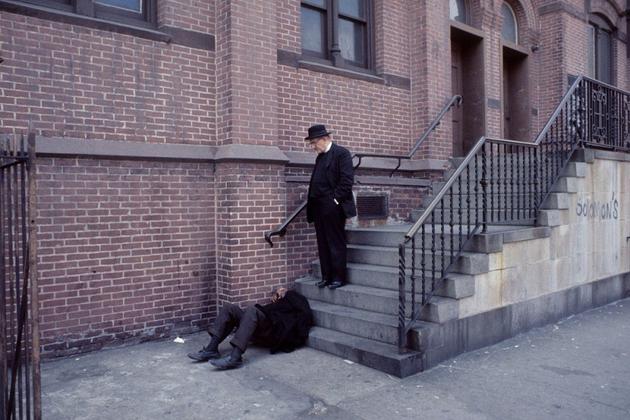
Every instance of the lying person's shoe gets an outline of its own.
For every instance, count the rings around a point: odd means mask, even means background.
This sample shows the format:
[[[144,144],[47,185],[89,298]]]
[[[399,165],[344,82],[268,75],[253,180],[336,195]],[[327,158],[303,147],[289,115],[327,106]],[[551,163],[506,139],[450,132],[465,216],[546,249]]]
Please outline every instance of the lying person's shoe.
[[[217,359],[221,357],[220,353],[216,350],[212,350],[204,346],[202,349],[195,353],[188,353],[188,357],[194,360],[199,362],[203,362],[207,361],[211,359]]]
[[[344,286],[344,283],[341,282],[336,280],[329,284],[328,287],[331,290],[333,290],[341,287]]]
[[[242,365],[242,358],[234,359],[229,355],[218,359],[212,360],[209,362],[216,368],[221,370],[225,370],[237,368]]]

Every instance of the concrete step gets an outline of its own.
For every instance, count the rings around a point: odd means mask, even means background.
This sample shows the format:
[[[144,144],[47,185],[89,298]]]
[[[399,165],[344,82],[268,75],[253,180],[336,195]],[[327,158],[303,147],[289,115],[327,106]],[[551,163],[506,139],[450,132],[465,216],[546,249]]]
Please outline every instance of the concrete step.
[[[570,198],[568,193],[550,193],[545,200],[542,206],[542,209],[551,210],[555,209],[558,210],[568,209],[570,205]]]
[[[396,247],[404,240],[404,236],[412,225],[410,224],[402,224],[398,225],[386,225],[373,228],[355,227],[346,227],[346,235],[348,243],[362,245],[368,245],[390,247]]]
[[[493,185],[491,190],[489,186],[486,195],[488,202],[494,198],[495,202],[505,203],[506,198],[510,206],[513,202],[515,207],[523,207],[532,200],[531,196],[533,192],[533,186],[526,186],[504,189],[504,185]],[[453,204],[453,211],[457,212],[460,206],[464,212],[466,208],[481,207],[483,202],[483,193],[480,188],[478,193],[471,189],[469,194],[465,189],[462,193],[446,193],[443,198],[444,208],[445,211],[450,211],[451,202]],[[427,207],[433,200],[435,194],[425,195],[420,201],[421,207]]]
[[[397,329],[398,323],[397,316],[379,313],[331,304],[309,298],[309,302],[314,317],[315,325],[321,327],[353,335],[364,338],[394,345],[397,345],[398,339],[398,334]]]
[[[506,194],[522,194],[535,189],[534,184],[534,178],[524,178],[522,173],[520,177],[506,177],[488,179],[486,190],[487,193],[492,192]],[[461,181],[455,180],[450,189],[444,195],[462,196],[479,194],[483,194],[483,188],[481,182],[481,178],[475,179],[468,180],[462,179]],[[442,188],[446,185],[447,181],[436,181],[431,184],[431,195],[435,195],[440,192]]]
[[[361,264],[350,263],[347,267],[348,280],[350,284],[383,289],[398,291],[398,268]],[[474,295],[474,277],[470,275],[450,273],[439,289],[435,291],[436,296],[448,297],[454,299],[460,299]],[[312,265],[312,272],[316,278],[321,279],[321,273],[319,261],[315,261]],[[421,291],[421,273],[418,269],[416,276],[416,291]],[[406,290],[410,292],[411,288],[410,277],[408,277],[406,283]],[[426,285],[430,284],[431,278],[425,274],[425,279]],[[410,270],[407,270],[409,276],[411,275]]]
[[[550,227],[568,224],[569,220],[569,215],[568,210],[558,209],[554,209],[550,210],[540,210],[539,215],[537,222],[539,226],[546,226]]]
[[[396,345],[388,344],[321,327],[313,327],[309,332],[308,346],[381,371],[402,378],[423,371],[422,354],[417,351],[409,351],[400,355]]]
[[[375,228],[359,228],[355,227],[346,229],[347,235],[348,243],[356,245],[361,245],[387,247],[397,248],[404,240],[404,235],[408,232],[412,225],[410,224],[402,225],[391,225],[391,229],[386,226]],[[445,246],[449,249],[452,236],[454,245],[459,245],[460,236],[463,243],[466,237],[474,231],[474,226],[470,225],[454,225],[452,228],[448,225],[444,225]],[[432,231],[435,230],[435,244],[436,249],[441,249],[441,245],[442,225],[435,225],[435,229],[429,224],[426,224],[424,232],[425,232],[424,239],[426,247],[430,248],[432,239]],[[416,236],[416,244],[420,247],[422,237],[421,230]],[[451,231],[455,233],[451,235]]]
[[[487,192],[491,192],[505,194],[522,194],[533,189],[533,178],[526,173],[521,166],[516,174],[508,161],[507,169],[501,162],[501,166],[492,166],[492,174],[487,173]],[[452,186],[452,191],[454,195],[459,195],[460,191],[466,194],[481,194],[482,190],[481,181],[481,174],[476,175],[463,173],[460,180],[456,180]],[[584,178],[587,174],[588,168],[587,163],[574,161],[568,163],[562,173],[562,177],[567,177]],[[442,181],[436,181],[431,184],[433,195],[440,191],[444,185],[448,182],[449,176]],[[428,196],[423,199],[422,205],[427,206],[432,197]],[[533,175],[534,168],[528,169],[526,167],[525,171],[531,170]]]
[[[583,178],[587,176],[588,167],[588,163],[582,162],[573,161],[568,163],[563,172],[562,176],[568,177],[572,177]]]
[[[338,289],[318,288],[315,283],[320,279],[308,277],[296,280],[296,289],[308,299],[342,307],[347,310],[354,309],[365,311],[375,314],[392,316],[397,319],[399,307],[399,294],[397,290],[377,288],[353,284],[349,284]],[[458,317],[459,313],[459,303],[454,299],[436,296],[425,306],[420,314],[420,319],[431,322],[442,323]],[[411,295],[409,292],[406,297],[406,316],[411,316]],[[416,303],[419,307],[421,300],[420,294],[416,292]]]
[[[551,187],[551,192],[558,193],[576,193],[579,191],[578,178],[574,177],[562,177]]]
[[[506,222],[531,219],[535,218],[535,212],[524,208],[516,209],[506,208],[504,201],[493,201],[489,199],[488,204],[489,210],[486,217],[489,223],[500,222],[506,221]],[[441,224],[443,220],[448,224],[452,221],[456,225],[461,224],[465,225],[474,224],[478,221],[481,223],[483,212],[472,209],[469,212],[463,209],[461,215],[455,208],[452,215],[448,207],[444,209],[444,215],[442,215],[441,206],[434,210],[433,216],[428,216],[427,223]],[[410,219],[415,222],[424,214],[425,208],[419,208],[411,211]],[[520,206],[522,207],[529,204],[525,203]],[[510,201],[507,206],[511,206]]]
[[[349,244],[347,248],[348,250],[348,262],[355,263],[385,266],[398,267],[399,263],[398,249],[391,247],[379,247]],[[463,252],[453,265],[451,271],[456,273],[467,274],[478,274],[489,271],[489,254],[479,253]],[[435,264],[433,264],[433,259],[430,251],[425,251],[424,256],[425,264],[429,265],[431,269],[435,268],[436,271],[441,270],[443,266],[449,264],[451,256],[447,253],[444,257],[440,252],[435,254]],[[422,259],[422,253],[419,249],[416,253],[417,265]],[[411,264],[411,251],[408,251],[406,258],[406,263]]]

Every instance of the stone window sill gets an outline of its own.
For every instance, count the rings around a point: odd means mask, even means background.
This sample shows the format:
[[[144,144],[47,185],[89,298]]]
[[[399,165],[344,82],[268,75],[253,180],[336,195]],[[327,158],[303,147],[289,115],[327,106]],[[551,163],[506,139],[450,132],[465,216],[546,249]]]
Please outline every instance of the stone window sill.
[[[386,80],[385,79],[367,71],[363,72],[345,68],[337,67],[327,64],[305,59],[300,59],[297,64],[299,68],[303,68],[314,71],[342,76],[355,79],[381,84],[385,84]]]

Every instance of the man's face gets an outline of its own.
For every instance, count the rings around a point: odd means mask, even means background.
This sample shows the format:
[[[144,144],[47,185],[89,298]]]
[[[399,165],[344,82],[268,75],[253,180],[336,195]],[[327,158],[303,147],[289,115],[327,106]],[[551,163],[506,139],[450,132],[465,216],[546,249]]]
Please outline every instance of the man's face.
[[[283,287],[279,288],[274,292],[274,293],[272,297],[272,302],[275,302],[283,298],[284,298],[285,295],[287,291],[287,289]]]
[[[330,141],[330,137],[328,136],[323,136],[325,137],[321,137],[314,139],[310,140],[309,144],[314,151],[318,154],[323,153],[326,149],[327,146]]]

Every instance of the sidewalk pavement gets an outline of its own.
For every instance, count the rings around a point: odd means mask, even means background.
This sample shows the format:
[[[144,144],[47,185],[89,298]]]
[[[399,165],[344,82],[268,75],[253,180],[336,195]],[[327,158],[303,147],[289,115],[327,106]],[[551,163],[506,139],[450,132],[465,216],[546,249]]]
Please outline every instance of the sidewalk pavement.
[[[423,419],[630,419],[630,299],[626,299],[517,336],[495,345],[456,357],[430,370],[402,380],[369,368],[308,348],[285,354],[270,355],[265,349],[252,348],[247,351],[245,364],[238,370],[216,371],[209,363],[194,364],[186,357],[187,353],[201,348],[209,340],[206,333],[186,336],[184,345],[172,341],[152,342],[47,362],[42,365],[43,418],[47,420],[64,419],[231,419]]]

